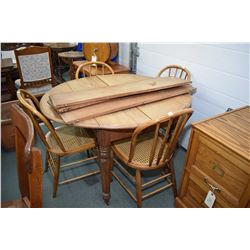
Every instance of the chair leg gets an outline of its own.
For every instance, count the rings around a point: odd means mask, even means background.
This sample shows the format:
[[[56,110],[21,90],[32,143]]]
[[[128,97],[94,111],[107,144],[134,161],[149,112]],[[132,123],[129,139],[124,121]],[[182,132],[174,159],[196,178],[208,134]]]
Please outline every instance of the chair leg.
[[[87,150],[87,156],[89,159],[90,155],[90,150]]]
[[[169,167],[171,171],[172,175],[171,173],[171,179],[173,184],[172,187],[174,195],[175,198],[177,195],[176,179],[174,165],[173,160],[172,158],[169,162]]]
[[[142,187],[141,182],[141,171],[137,169],[136,172],[136,195],[137,203],[137,207],[140,207],[141,209],[142,205],[142,190],[141,185]]]
[[[55,173],[53,183],[53,198],[55,198],[57,193],[59,179],[60,169],[60,158],[58,155],[57,159],[57,163],[56,161],[55,168],[56,168],[54,172]]]
[[[46,149],[46,154],[45,167],[45,172],[47,172],[49,167],[49,153]]]

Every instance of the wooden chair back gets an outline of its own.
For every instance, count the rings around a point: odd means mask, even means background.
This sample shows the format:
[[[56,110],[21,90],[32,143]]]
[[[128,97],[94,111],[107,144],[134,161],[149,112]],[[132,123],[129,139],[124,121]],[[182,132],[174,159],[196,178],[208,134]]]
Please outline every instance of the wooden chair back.
[[[194,111],[191,109],[185,109],[185,110],[178,112],[174,114],[169,114],[165,117],[164,117],[159,120],[150,122],[140,126],[136,128],[132,135],[131,143],[128,162],[133,165],[138,165],[133,160],[138,142],[140,138],[140,136],[146,133],[151,135],[152,141],[150,146],[150,152],[149,156],[148,163],[145,167],[159,167],[166,163],[167,161],[171,159],[175,149],[179,137],[186,123]],[[159,137],[161,139],[159,142]]]
[[[114,72],[112,68],[107,64],[103,62],[99,61],[94,62],[90,61],[88,62],[86,62],[78,66],[77,70],[75,74],[75,79],[79,79],[79,73],[82,72],[83,72],[85,76],[87,75],[91,76],[100,75],[104,75],[105,73],[105,69],[107,69],[113,76],[114,74]],[[88,70],[88,71],[86,70],[87,68]]]
[[[51,51],[49,47],[37,46],[29,46],[31,47],[22,48],[15,50],[15,53],[17,65],[21,82],[21,88],[24,89],[28,87],[38,87],[50,84],[54,85],[55,82],[53,74],[53,69],[51,57]]]
[[[58,136],[51,122],[41,113],[39,101],[38,102],[37,98],[27,91],[20,88],[17,92],[17,97],[24,109],[27,114],[28,114],[32,121],[36,131],[44,144],[46,146],[47,150],[50,150],[50,147],[47,141],[44,133],[40,125],[40,124],[39,120],[43,122],[48,129],[63,152],[67,152],[62,142]]]
[[[20,193],[21,191],[22,202],[24,202],[27,207],[31,208],[35,208],[42,207],[42,159],[41,152],[38,148],[34,147],[34,128],[31,120],[28,116],[19,105],[13,104],[11,108],[11,112],[12,120],[15,132],[16,155],[17,163],[17,168]]]
[[[181,79],[190,81],[191,79],[191,75],[189,71],[186,68],[179,65],[169,65],[160,70],[160,71],[157,76],[159,77],[163,75],[163,73],[170,77],[180,78]]]

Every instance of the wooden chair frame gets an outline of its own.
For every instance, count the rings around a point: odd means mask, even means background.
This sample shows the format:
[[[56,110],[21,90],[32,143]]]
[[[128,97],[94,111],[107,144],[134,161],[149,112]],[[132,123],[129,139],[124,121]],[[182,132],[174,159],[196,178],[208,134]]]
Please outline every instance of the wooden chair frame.
[[[174,72],[174,77],[179,78],[190,81],[191,79],[191,75],[190,73],[186,68],[179,65],[169,65],[167,66],[160,70],[160,71],[157,76],[160,77],[161,77],[161,76],[164,72],[168,70],[168,76],[171,76],[171,73]],[[179,74],[178,76],[178,72],[180,72]],[[182,78],[183,77],[185,78]]]
[[[51,58],[51,51],[50,47],[42,46],[32,46],[28,47],[15,50],[15,54],[16,58],[17,66],[21,82],[21,89],[26,89],[30,87],[39,87],[43,85],[51,84],[52,86],[56,85],[56,84],[53,73],[53,67]],[[41,80],[40,81],[24,82],[19,57],[20,56],[31,55],[40,54],[42,53],[48,53],[49,57],[49,61],[50,67],[51,77],[47,79]]]
[[[137,202],[137,206],[141,208],[142,200],[150,197],[155,194],[160,192],[169,187],[172,187],[175,198],[177,193],[175,174],[173,163],[173,155],[180,135],[186,123],[194,111],[191,109],[186,109],[184,110],[167,116],[157,121],[153,121],[142,125],[135,129],[132,135],[129,154],[125,156],[119,149],[119,147],[114,144],[113,149],[114,155],[116,156],[129,167],[135,169],[136,173],[135,179],[116,159],[114,159],[117,169],[125,175],[136,187],[136,198],[132,193],[118,175],[113,170],[112,174],[133,199]],[[149,157],[148,164],[139,163],[134,160],[135,152],[138,145],[138,140],[141,135],[146,135],[150,132],[153,135]],[[157,170],[155,169],[163,169],[162,176],[143,184],[141,178],[141,171]],[[167,184],[153,191],[142,196],[142,191],[164,180],[168,181]],[[160,129],[164,126],[164,134]],[[160,139],[160,147],[158,144]]]
[[[13,104],[11,108],[11,114],[15,132],[16,155],[17,159],[17,168],[19,187],[22,199],[21,201],[13,203],[18,207],[38,208],[42,207],[42,158],[40,149],[34,147],[34,128],[31,120],[29,117],[18,104]],[[12,207],[10,203],[8,207]]]
[[[90,70],[89,74],[90,76],[97,75],[98,66],[101,66],[102,68],[102,75],[106,74],[105,73],[104,71],[105,67],[110,71],[113,76],[114,74],[114,72],[112,68],[107,64],[103,62],[99,61],[94,62],[90,61],[91,62],[86,62],[78,66],[77,70],[75,74],[75,79],[79,79],[79,74],[82,69],[85,75],[88,75],[84,69],[84,67],[89,66],[90,66]],[[95,69],[94,74],[92,73],[93,71],[91,70]]]
[[[54,177],[53,188],[53,197],[56,197],[57,189],[58,185],[69,183],[78,180],[82,179],[86,177],[100,173],[100,170],[98,170],[85,174],[79,176],[64,180],[59,183],[59,178],[60,168],[69,167],[81,163],[92,160],[98,158],[95,155],[91,156],[89,151],[95,148],[97,146],[90,143],[82,146],[77,150],[67,151],[64,146],[63,143],[55,131],[60,128],[69,127],[67,126],[63,126],[54,128],[51,122],[40,112],[39,103],[37,99],[31,94],[25,90],[19,89],[17,92],[17,96],[20,102],[31,119],[34,125],[36,131],[40,137],[46,148],[46,166],[45,171],[47,172],[48,168],[50,169],[53,177]],[[60,163],[60,159],[64,156],[79,153],[87,151],[88,158],[78,161],[62,165]],[[46,137],[39,124],[39,120],[43,122],[60,148],[61,152],[56,151],[52,148],[50,146],[47,141]]]

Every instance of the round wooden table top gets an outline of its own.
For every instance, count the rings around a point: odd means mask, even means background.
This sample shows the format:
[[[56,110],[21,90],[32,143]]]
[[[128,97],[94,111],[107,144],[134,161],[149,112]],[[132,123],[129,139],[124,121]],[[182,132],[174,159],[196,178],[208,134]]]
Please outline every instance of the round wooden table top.
[[[65,52],[62,52],[58,53],[58,56],[62,58],[68,59],[72,59],[83,58],[84,56],[83,57],[83,52],[79,51],[69,51]]]
[[[176,97],[163,100],[129,109],[101,116],[87,120],[78,122],[75,126],[99,129],[132,129],[143,123],[148,122],[151,120],[159,119],[164,116],[169,112],[175,112],[191,106],[191,94],[187,94]],[[125,83],[138,81],[150,78],[143,76],[131,74],[117,74],[115,75],[105,75],[89,77],[74,80],[63,83],[53,88],[43,96],[40,102],[40,107],[43,114],[51,120],[64,124],[64,122],[48,102],[50,94],[75,91],[80,90],[85,90],[93,88],[108,86]]]
[[[73,48],[77,46],[77,43],[44,43],[44,45],[50,47],[52,49],[60,49]]]

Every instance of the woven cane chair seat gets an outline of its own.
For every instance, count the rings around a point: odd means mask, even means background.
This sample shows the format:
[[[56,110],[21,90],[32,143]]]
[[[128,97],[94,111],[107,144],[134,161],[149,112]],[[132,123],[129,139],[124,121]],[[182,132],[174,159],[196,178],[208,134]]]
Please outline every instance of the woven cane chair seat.
[[[74,152],[74,153],[83,151],[93,147],[95,147],[95,142],[94,138],[89,135],[85,129],[77,128],[78,127],[60,126],[62,127],[57,127],[55,130],[63,145],[68,153]],[[46,139],[48,143],[51,148],[51,151],[57,154],[65,154],[60,147],[50,132],[48,132],[46,136]]]
[[[193,113],[193,109],[187,109],[174,113],[176,114],[169,114],[159,120],[148,122],[137,127],[134,131],[130,139],[118,142],[113,145],[113,151],[115,156],[114,161],[114,166],[116,171],[112,171],[112,174],[118,182],[136,203],[138,207],[142,207],[142,200],[146,199],[168,188],[172,187],[175,198],[177,193],[177,191],[174,167],[173,156],[178,139],[187,121]],[[157,177],[145,182],[142,178],[141,173],[143,171],[156,170],[156,169],[160,170]],[[129,189],[127,185],[117,173],[117,170],[122,174],[129,179],[132,184],[135,184],[136,195],[134,195],[133,191]],[[132,174],[123,166],[124,164],[136,170]],[[153,188],[153,191],[147,191],[148,188]],[[164,128],[164,132],[160,131]],[[157,186],[154,189],[153,186]]]
[[[134,165],[130,166],[135,168],[134,163],[139,165],[136,168],[140,169],[140,168],[145,170],[145,167],[151,170],[155,168],[158,168],[158,166],[154,166],[156,163],[157,158],[157,154],[154,155],[153,165],[149,166],[150,153],[152,146],[153,140],[153,136],[150,134],[141,135],[137,142],[137,147],[136,145],[135,153],[133,159],[133,164]],[[113,146],[113,150],[119,157],[128,161],[131,143],[131,141],[129,140],[124,140],[122,141],[117,143]],[[161,145],[162,139],[161,137],[158,137],[157,145],[156,147],[156,151],[159,151]]]
[[[98,159],[94,152],[96,145],[94,138],[85,130],[80,128],[69,126],[62,126],[55,128],[51,121],[48,120],[41,112],[39,102],[36,97],[29,92],[23,89],[19,89],[17,92],[17,96],[21,104],[31,119],[37,133],[44,144],[46,148],[46,152],[45,171],[46,173],[49,168],[53,177],[53,197],[56,197],[58,187],[59,183],[61,185],[69,183],[80,180],[100,173],[100,169],[96,170],[96,166],[94,171],[89,171],[80,175],[75,176],[71,178],[64,178],[64,180],[59,181],[60,172],[67,168],[80,167],[79,164]],[[83,153],[85,152],[87,153],[86,157],[80,157],[83,159],[71,162],[71,160],[64,164],[63,165],[61,159],[65,156],[67,156],[79,153]],[[45,125],[49,132],[45,135],[44,131],[41,127],[41,121]],[[84,163],[81,167],[86,166]]]

